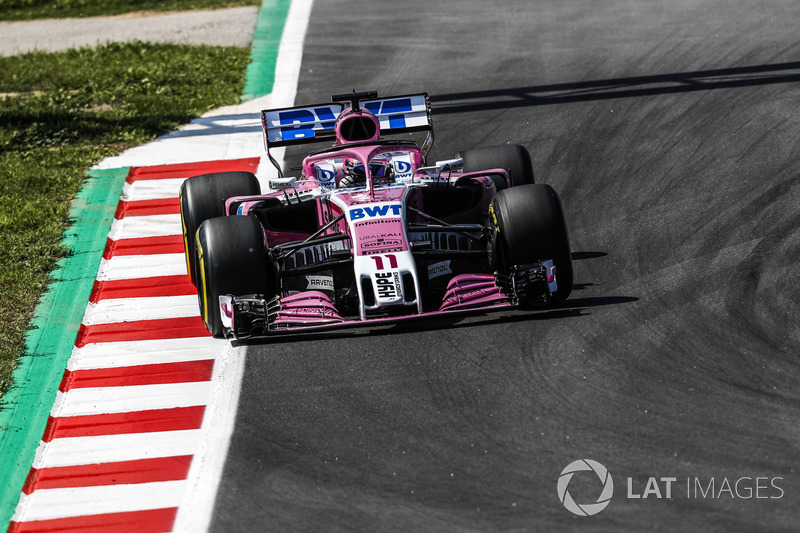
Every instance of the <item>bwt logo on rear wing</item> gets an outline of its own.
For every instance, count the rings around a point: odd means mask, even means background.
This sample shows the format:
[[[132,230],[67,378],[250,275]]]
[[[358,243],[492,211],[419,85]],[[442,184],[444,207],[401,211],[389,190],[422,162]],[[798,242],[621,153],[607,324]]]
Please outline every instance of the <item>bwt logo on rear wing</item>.
[[[335,121],[344,108],[344,104],[332,103],[262,111],[262,122],[267,145],[275,147],[321,141],[335,138]],[[381,133],[402,133],[418,131],[428,131],[432,129],[429,101],[427,93],[412,95],[396,96],[387,98],[358,100],[359,105],[376,115],[379,120]]]

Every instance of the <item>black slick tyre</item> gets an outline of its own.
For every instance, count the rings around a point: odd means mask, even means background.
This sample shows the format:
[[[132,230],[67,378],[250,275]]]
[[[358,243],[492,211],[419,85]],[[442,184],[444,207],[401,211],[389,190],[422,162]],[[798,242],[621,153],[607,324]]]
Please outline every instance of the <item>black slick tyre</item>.
[[[195,262],[196,252],[195,234],[202,223],[206,220],[225,215],[225,203],[228,198],[236,196],[254,196],[260,194],[260,185],[255,175],[250,172],[237,171],[205,174],[186,179],[180,189],[180,205],[185,254],[188,274],[193,284],[197,287],[197,275]]]
[[[512,144],[498,146],[484,147],[462,151],[459,155],[464,161],[463,171],[470,172],[499,168],[506,170],[509,174],[511,186],[517,186],[535,183],[532,159],[530,153],[524,146]],[[498,191],[506,189],[506,182],[499,176],[492,176]]]
[[[540,261],[553,260],[555,266],[558,289],[553,296],[554,302],[564,301],[572,291],[573,281],[573,271],[568,231],[559,197],[551,186],[543,184],[530,184],[499,191],[495,197],[490,208],[490,217],[495,228],[493,241],[492,260],[497,270],[507,274],[512,266],[530,264]]]
[[[201,224],[197,232],[198,296],[202,319],[208,330],[216,337],[225,336],[220,316],[219,295],[229,295],[262,294],[268,299],[275,295],[276,280],[274,268],[268,256],[263,228],[258,220],[251,216],[226,216],[207,220]]]

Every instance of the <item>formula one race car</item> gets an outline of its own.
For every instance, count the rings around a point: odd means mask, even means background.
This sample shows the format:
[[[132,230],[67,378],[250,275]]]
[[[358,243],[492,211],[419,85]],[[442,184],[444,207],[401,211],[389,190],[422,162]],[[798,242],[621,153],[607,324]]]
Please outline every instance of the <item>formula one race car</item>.
[[[434,139],[427,93],[378,99],[376,91],[332,96],[332,103],[262,111],[262,120],[268,157],[278,170],[278,177],[268,181],[272,192],[263,195],[256,176],[248,172],[221,172],[188,178],[182,186],[180,197],[186,259],[190,278],[197,287],[202,319],[213,336],[237,338],[385,323],[465,312],[552,306],[568,297],[572,289],[573,274],[568,233],[559,197],[549,185],[535,184],[529,151],[516,144],[465,150],[455,158],[429,165],[425,159]],[[332,140],[332,145],[304,157],[300,178],[286,177],[270,152],[275,147]],[[414,132],[428,133],[421,146],[407,139],[386,140],[386,134],[406,134]]]

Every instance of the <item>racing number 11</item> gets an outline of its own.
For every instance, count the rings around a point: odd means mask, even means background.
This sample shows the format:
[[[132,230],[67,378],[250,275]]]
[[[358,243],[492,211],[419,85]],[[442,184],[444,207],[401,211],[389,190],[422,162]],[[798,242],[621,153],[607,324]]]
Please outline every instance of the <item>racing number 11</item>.
[[[386,254],[384,257],[388,258],[389,264],[391,269],[397,269],[398,265],[396,257],[394,254]],[[370,257],[375,260],[376,264],[376,270],[384,270],[384,264],[382,256],[375,255]]]

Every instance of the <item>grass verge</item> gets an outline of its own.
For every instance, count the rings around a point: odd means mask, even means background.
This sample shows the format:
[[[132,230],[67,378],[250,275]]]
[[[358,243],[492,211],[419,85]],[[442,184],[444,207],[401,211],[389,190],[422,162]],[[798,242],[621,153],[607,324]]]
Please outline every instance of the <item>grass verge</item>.
[[[0,20],[7,21],[15,21],[45,18],[73,18],[115,15],[141,11],[176,11],[248,6],[261,6],[261,0],[0,0]]]
[[[59,242],[68,223],[70,203],[80,189],[87,169],[95,162],[178,127],[210,109],[239,102],[242,93],[249,49],[142,43],[138,42],[52,53],[39,52],[0,58],[0,153],[0,269],[0,396],[10,388],[14,366],[24,347],[24,337],[38,298],[46,287],[57,261],[69,253]]]

